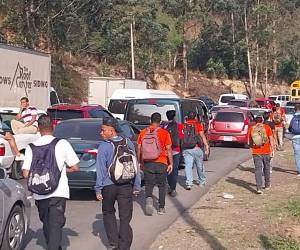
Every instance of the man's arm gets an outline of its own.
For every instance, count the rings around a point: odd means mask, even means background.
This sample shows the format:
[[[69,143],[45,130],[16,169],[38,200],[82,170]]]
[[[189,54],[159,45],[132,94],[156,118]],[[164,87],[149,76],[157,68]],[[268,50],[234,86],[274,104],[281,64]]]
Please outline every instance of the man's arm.
[[[204,133],[204,131],[200,131],[200,134],[199,132],[201,139],[202,137],[202,140],[204,144],[204,152],[207,156],[209,153],[209,147],[206,137]]]
[[[37,115],[32,115],[32,118],[30,122],[26,124],[26,127],[30,126],[36,121]]]
[[[139,164],[142,164],[141,153],[141,144],[138,144],[137,147],[137,159]]]
[[[66,169],[66,172],[71,173],[69,172],[74,172],[79,171],[79,168],[77,164],[76,165],[70,166],[69,165]]]
[[[24,178],[28,178],[30,168],[32,160],[32,151],[29,145],[26,148],[25,153],[24,162],[22,166],[22,171]]]
[[[169,164],[167,168],[168,175],[169,174],[172,172],[173,168],[173,160],[172,147],[171,145],[167,145],[166,147],[168,159],[169,160]]]

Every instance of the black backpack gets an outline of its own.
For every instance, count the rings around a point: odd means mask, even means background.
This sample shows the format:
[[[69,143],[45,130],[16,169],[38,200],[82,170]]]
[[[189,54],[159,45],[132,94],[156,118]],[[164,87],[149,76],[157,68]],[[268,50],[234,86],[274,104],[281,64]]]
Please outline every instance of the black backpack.
[[[191,149],[195,147],[197,145],[201,147],[202,147],[202,140],[198,134],[197,136],[196,130],[194,125],[185,123],[184,122],[183,135],[184,133],[181,147],[184,149]]]
[[[178,147],[180,143],[178,131],[178,127],[177,122],[173,121],[172,121],[168,123],[164,126],[164,130],[165,128],[170,134],[172,142],[172,148],[174,148]]]
[[[138,166],[137,159],[134,151],[131,150],[127,144],[127,140],[126,138],[122,138],[122,140],[118,141],[109,140],[109,142],[113,145],[114,149],[114,154],[113,158],[112,163],[109,167],[109,175],[113,183],[119,185],[132,183],[132,182],[136,175]]]
[[[61,175],[61,171],[58,167],[55,154],[55,147],[59,140],[60,139],[54,138],[52,142],[46,145],[38,146],[31,143],[29,145],[32,151],[32,160],[28,178],[28,190],[36,194],[42,195],[46,195],[52,193],[57,189]]]

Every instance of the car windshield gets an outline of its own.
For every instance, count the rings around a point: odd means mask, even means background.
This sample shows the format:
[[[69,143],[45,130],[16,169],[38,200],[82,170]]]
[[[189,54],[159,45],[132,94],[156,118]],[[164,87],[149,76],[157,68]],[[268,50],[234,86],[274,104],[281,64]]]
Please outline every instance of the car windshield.
[[[269,99],[272,99],[270,100],[276,101],[277,97],[275,96],[270,96]]]
[[[266,112],[263,110],[250,110],[251,114],[255,117],[259,115],[262,115]]]
[[[93,118],[100,118],[111,117],[112,115],[108,112],[105,110],[95,109],[91,109],[93,110],[89,110],[90,117]]]
[[[216,106],[212,108],[211,107],[210,112],[216,112],[221,109],[226,107],[218,107]]]
[[[124,114],[125,112],[126,105],[128,101],[126,100],[110,100],[108,110],[113,113],[116,114]]]
[[[127,119],[129,121],[135,124],[142,125],[146,125],[150,124],[150,118],[152,114],[156,112],[160,113],[162,117],[162,121],[167,121],[166,112],[170,110],[176,110],[174,104],[154,103],[135,103],[130,105],[128,114]]]
[[[256,100],[257,105],[260,106],[264,106],[265,104],[265,102],[263,101]]]
[[[295,112],[295,111],[294,107],[284,107],[286,115],[287,114],[294,114]]]
[[[235,99],[235,97],[233,96],[222,96],[221,98],[221,102],[224,103],[229,103],[230,101]]]
[[[222,122],[242,122],[244,121],[244,117],[243,113],[229,112],[219,112],[216,114],[215,121]]]
[[[70,119],[83,118],[83,112],[79,110],[62,110],[52,109],[48,109],[48,113],[52,120],[53,119],[66,120]]]
[[[15,113],[8,113],[2,112],[4,113],[0,113],[1,120],[2,122],[1,127],[2,127],[1,129],[5,130],[9,130],[11,127],[10,122],[11,124],[11,120],[15,119],[16,115]]]

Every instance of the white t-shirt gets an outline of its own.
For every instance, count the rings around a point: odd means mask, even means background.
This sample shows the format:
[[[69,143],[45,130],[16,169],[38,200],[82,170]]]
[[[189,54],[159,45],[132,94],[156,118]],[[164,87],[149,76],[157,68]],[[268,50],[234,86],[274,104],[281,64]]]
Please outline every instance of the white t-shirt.
[[[27,107],[23,112],[22,110],[21,117],[26,125],[28,123],[32,120],[32,116],[36,116],[36,120],[32,125],[37,127],[38,125],[37,121],[38,117],[38,113],[36,108],[31,106]]]
[[[63,139],[61,139],[56,145],[55,149],[55,153],[58,167],[61,171],[61,177],[57,189],[52,193],[47,195],[43,195],[33,194],[33,198],[36,200],[46,199],[52,197],[61,197],[69,199],[70,195],[69,187],[68,182],[66,171],[66,166],[73,166],[79,163],[79,160],[77,156],[69,142]],[[22,167],[23,170],[30,170],[32,159],[32,151],[29,145],[26,149],[24,163]],[[45,135],[36,140],[33,144],[36,146],[40,146],[48,144],[55,138],[51,135]]]

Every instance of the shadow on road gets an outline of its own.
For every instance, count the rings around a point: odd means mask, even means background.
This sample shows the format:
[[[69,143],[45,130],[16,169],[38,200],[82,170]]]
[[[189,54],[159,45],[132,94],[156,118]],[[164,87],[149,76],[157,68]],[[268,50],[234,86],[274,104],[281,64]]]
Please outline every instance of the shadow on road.
[[[234,184],[240,187],[242,187],[249,191],[253,193],[256,193],[256,189],[251,186],[257,187],[256,186],[256,185],[252,183],[239,179],[237,179],[233,177],[228,177],[227,176],[226,181],[232,184]]]
[[[103,215],[101,214],[96,214],[96,221],[93,222],[92,227],[92,233],[94,236],[98,236],[102,242],[104,246],[108,247],[109,245],[109,244],[105,231],[103,220]],[[118,220],[117,221],[118,223]]]
[[[273,169],[272,167],[273,171],[287,173],[287,174],[296,175],[297,173],[297,171],[295,170],[285,169],[278,167],[273,167]]]
[[[42,229],[38,229],[36,232],[29,228],[27,232],[24,241],[22,250],[23,249],[25,249],[29,242],[35,239],[36,239],[36,245],[42,246],[45,250],[47,248],[45,240]],[[70,244],[69,236],[78,236],[78,233],[75,231],[69,228],[63,228],[62,239],[62,247],[65,248],[71,245]]]
[[[192,226],[196,233],[203,238],[212,249],[225,250],[226,248],[222,245],[220,241],[210,233],[200,224],[188,213],[185,213],[183,217],[182,215],[182,219],[191,226]],[[182,213],[182,212],[186,210],[186,209],[177,198],[172,198],[171,201],[177,209],[178,210],[181,215]],[[200,248],[198,249],[201,249],[201,247],[199,246]]]

